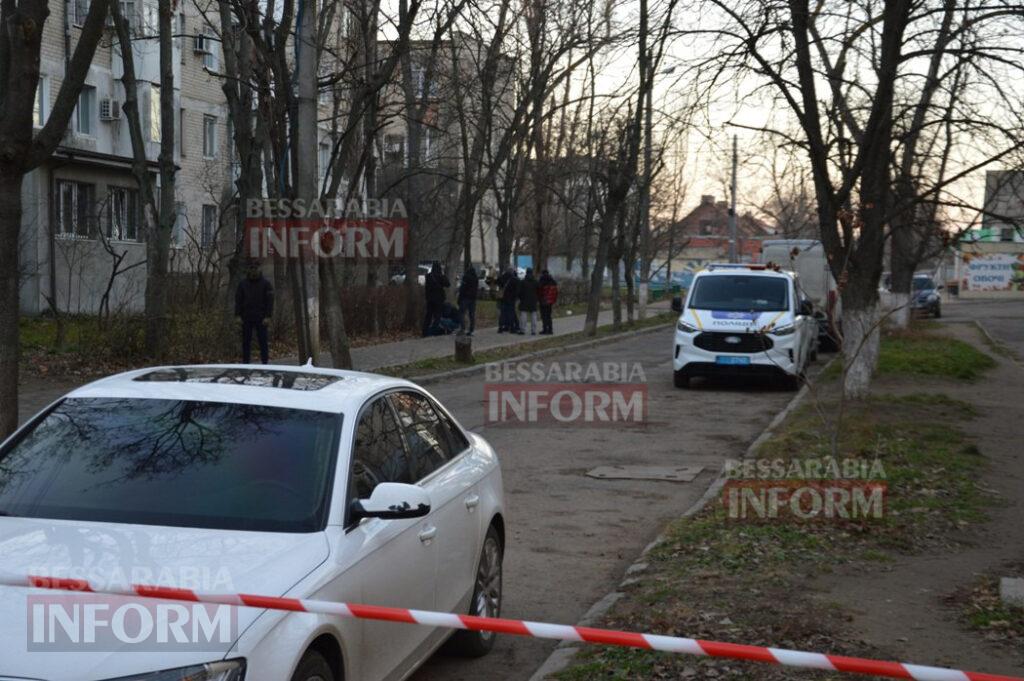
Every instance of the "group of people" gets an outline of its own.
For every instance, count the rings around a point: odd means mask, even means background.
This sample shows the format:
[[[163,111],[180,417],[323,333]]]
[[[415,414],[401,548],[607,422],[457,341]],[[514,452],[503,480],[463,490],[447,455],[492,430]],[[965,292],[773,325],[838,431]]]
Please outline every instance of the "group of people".
[[[532,268],[527,270],[524,278],[520,279],[515,268],[509,268],[492,282],[497,291],[497,298],[500,312],[498,332],[525,334],[526,323],[529,319],[531,336],[537,334],[538,310],[541,322],[540,335],[553,335],[552,309],[558,298],[558,284],[547,270],[543,270],[539,279],[535,278]],[[423,336],[449,332],[445,322],[452,325],[457,314],[459,332],[471,336],[475,331],[477,302],[480,290],[480,276],[472,265],[465,271],[459,283],[457,294],[457,309],[446,302],[446,291],[451,283],[440,262],[434,262],[424,281],[426,309],[422,331]]]
[[[553,335],[552,309],[558,298],[558,285],[547,269],[542,271],[539,279],[535,278],[533,268],[528,268],[523,279],[519,279],[517,270],[509,268],[496,281],[500,294],[499,301],[500,311],[498,332],[524,334],[527,321],[529,319],[531,335],[536,335],[538,308],[541,320],[541,335]],[[516,307],[518,302],[518,315]]]
[[[540,335],[553,335],[552,309],[558,299],[558,284],[547,270],[543,270],[539,279],[535,278],[532,268],[527,270],[524,278],[520,279],[515,268],[510,268],[495,279],[488,277],[487,282],[495,291],[500,311],[498,332],[524,334],[528,319],[532,336],[537,334],[538,310],[541,322]],[[469,336],[474,335],[476,320],[476,306],[480,290],[480,276],[471,265],[462,276],[457,293],[457,308],[448,302],[446,292],[451,283],[439,261],[434,263],[424,282],[426,310],[422,331],[423,336],[451,333],[456,330]],[[250,363],[252,358],[252,336],[256,335],[261,363],[267,364],[269,359],[267,323],[273,313],[274,293],[272,284],[262,274],[259,262],[254,260],[246,264],[246,275],[239,283],[235,293],[235,313],[242,321],[242,354],[244,363]]]

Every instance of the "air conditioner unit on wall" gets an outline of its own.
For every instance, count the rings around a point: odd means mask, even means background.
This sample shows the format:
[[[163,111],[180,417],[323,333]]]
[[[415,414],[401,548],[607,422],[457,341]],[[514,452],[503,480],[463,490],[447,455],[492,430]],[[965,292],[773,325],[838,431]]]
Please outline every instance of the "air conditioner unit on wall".
[[[100,119],[104,121],[113,121],[120,120],[122,116],[122,111],[121,104],[118,100],[111,98],[102,98],[99,104]]]

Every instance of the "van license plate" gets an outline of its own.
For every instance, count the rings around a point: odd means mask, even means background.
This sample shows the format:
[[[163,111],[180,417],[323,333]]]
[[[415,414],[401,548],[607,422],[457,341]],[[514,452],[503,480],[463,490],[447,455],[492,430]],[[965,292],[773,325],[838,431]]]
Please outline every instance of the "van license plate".
[[[734,356],[716,356],[716,363],[722,365],[750,365],[750,357]]]

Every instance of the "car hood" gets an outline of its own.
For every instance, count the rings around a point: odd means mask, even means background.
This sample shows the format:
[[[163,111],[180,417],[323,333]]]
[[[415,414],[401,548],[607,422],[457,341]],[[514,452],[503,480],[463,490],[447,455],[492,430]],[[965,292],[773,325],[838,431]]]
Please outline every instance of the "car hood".
[[[702,331],[729,332],[754,332],[776,328],[793,323],[793,314],[789,311],[754,312],[732,311],[725,311],[688,308],[683,314],[680,319],[690,325],[695,326]]]
[[[303,534],[265,533],[0,517],[0,572],[89,579],[94,586],[106,583],[147,583],[223,593],[244,593],[281,596],[328,558],[330,548],[323,533]],[[213,661],[224,658],[224,651],[182,650],[139,653],[126,645],[119,651],[94,651],[85,646],[71,652],[29,651],[29,597],[61,594],[57,591],[0,586],[0,676],[53,681],[98,680]],[[236,640],[264,611],[240,606],[231,635]]]

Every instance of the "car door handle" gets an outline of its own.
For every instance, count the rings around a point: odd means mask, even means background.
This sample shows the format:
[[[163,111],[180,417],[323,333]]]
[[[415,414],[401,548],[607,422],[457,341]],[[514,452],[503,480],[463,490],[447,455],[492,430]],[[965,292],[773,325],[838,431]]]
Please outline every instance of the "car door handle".
[[[479,505],[480,501],[480,497],[477,495],[471,495],[465,499],[465,505],[468,510],[473,510]]]
[[[421,542],[428,543],[434,539],[437,533],[437,528],[432,526],[421,531],[418,536]]]

